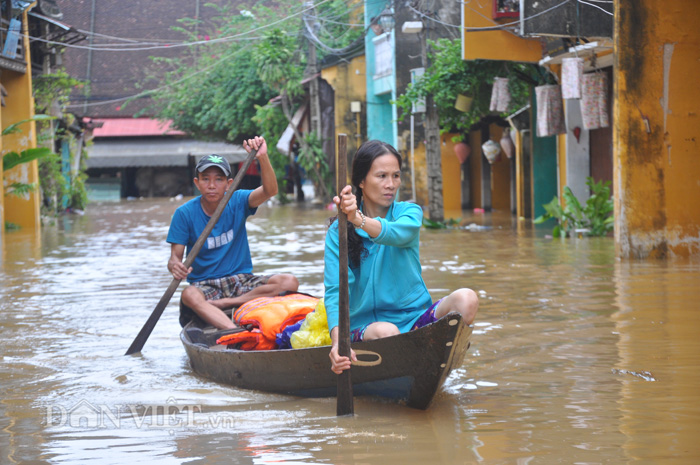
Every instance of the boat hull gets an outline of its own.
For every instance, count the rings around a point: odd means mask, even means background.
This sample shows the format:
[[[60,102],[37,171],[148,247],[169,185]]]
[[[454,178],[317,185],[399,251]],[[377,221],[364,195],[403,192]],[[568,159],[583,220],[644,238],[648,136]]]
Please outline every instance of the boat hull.
[[[427,408],[453,368],[459,367],[463,361],[472,331],[472,327],[465,325],[460,314],[452,313],[437,321],[417,330],[395,336],[352,344],[355,351],[366,351],[371,354],[357,356],[361,360],[370,362],[371,366],[355,366],[351,369],[354,395],[370,395],[392,399],[418,409]],[[240,388],[308,397],[330,397],[336,395],[337,377],[330,369],[329,346],[323,347],[266,351],[243,351],[210,344],[214,342],[192,336],[192,329],[196,323],[190,323],[182,331],[181,338],[194,372],[211,380]]]

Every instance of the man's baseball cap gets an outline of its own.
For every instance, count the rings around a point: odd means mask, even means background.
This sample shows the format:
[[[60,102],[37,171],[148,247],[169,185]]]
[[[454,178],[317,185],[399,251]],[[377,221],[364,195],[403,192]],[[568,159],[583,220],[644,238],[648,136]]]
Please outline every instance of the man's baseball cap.
[[[231,170],[230,166],[227,160],[222,156],[214,154],[210,154],[212,155],[207,155],[201,158],[197,164],[196,169],[197,173],[201,173],[208,168],[214,166],[220,168],[224,173],[227,177],[230,176]]]

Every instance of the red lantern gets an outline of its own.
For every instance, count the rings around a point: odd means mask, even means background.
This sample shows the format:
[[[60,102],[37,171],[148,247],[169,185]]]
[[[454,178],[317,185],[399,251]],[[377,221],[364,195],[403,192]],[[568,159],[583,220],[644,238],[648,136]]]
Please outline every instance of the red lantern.
[[[469,156],[471,152],[471,147],[467,143],[463,142],[458,142],[460,143],[455,144],[454,149],[455,154],[459,160],[461,165],[465,162]]]

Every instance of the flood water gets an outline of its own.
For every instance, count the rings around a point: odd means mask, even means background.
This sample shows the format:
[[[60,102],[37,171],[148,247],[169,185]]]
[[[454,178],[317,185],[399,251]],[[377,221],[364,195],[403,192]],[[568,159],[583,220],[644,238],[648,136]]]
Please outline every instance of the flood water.
[[[171,214],[182,201],[154,199],[90,206],[84,216],[64,216],[42,230],[41,239],[18,231],[4,235],[0,267],[0,464],[28,463],[167,464],[264,464],[276,462],[296,464],[543,464],[700,463],[700,263],[696,261],[617,261],[611,238],[558,241],[544,238],[546,231],[496,214],[464,215],[464,223],[489,227],[421,232],[424,278],[435,299],[458,287],[471,287],[480,294],[481,305],[469,353],[428,410],[420,411],[374,399],[356,398],[354,417],[335,417],[335,399],[306,399],[241,390],[217,384],[193,375],[179,339],[177,292],[139,356],[123,355],[171,281],[165,266],[170,252],[165,240]],[[276,208],[263,207],[247,222],[256,273],[292,272],[300,279],[302,292],[322,294],[323,241],[328,210],[290,205]]]

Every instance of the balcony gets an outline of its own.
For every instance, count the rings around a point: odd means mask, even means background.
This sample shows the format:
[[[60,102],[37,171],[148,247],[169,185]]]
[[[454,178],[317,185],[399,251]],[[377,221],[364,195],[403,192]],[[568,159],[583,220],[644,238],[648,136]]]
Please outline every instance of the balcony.
[[[24,41],[21,35],[22,31],[22,22],[18,19],[13,19],[8,21],[4,18],[0,20],[0,69],[6,69],[21,73],[26,73],[27,65],[25,54]]]

